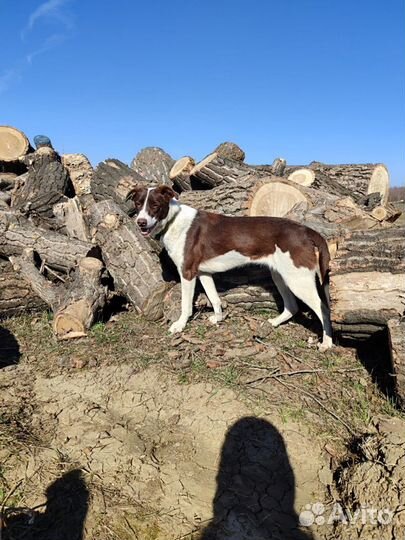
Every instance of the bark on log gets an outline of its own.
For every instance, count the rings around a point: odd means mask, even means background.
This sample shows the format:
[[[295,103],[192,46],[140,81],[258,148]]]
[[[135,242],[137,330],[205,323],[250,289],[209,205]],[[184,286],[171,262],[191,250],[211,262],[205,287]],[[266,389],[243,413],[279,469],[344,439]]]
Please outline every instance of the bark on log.
[[[251,165],[251,167],[260,172],[268,175],[272,175],[282,177],[284,174],[286,167],[286,159],[278,157],[274,160],[272,165]]]
[[[382,164],[358,164],[336,165],[329,165],[318,162],[313,162],[307,167],[287,167],[284,174],[287,178],[302,184],[316,188],[325,190],[336,195],[346,196],[351,196],[356,202],[368,195],[376,192],[380,193],[382,205],[386,203],[388,199],[389,189],[389,175],[386,167]]]
[[[94,174],[94,170],[86,156],[82,154],[65,154],[61,157],[63,166],[68,170],[71,182],[72,182],[75,194],[78,198],[91,193],[91,187]]]
[[[335,330],[339,331],[343,337],[354,337],[359,334],[366,336],[385,328],[389,319],[401,317],[404,313],[405,285],[405,229],[393,227],[376,231],[357,231],[350,234],[339,244],[337,253],[331,264],[330,286],[331,300],[331,317]]]
[[[90,237],[87,225],[85,221],[81,204],[77,196],[54,206],[53,210],[58,227],[58,232],[65,234],[71,238],[77,239],[85,241],[89,241]]]
[[[147,181],[141,176],[122,162],[115,159],[108,159],[98,165],[91,180],[91,192],[97,202],[106,199],[111,199],[126,213],[133,213],[134,207],[132,200],[128,201],[126,199],[129,192],[138,184],[147,185]]]
[[[0,190],[10,190],[14,187],[17,176],[17,174],[13,173],[4,173],[0,172]]]
[[[126,216],[112,200],[106,200],[95,204],[88,208],[87,213],[92,238],[102,249],[104,261],[109,272],[113,278],[118,291],[125,295],[136,308],[140,312],[149,320],[159,320],[163,314],[163,297],[168,288],[169,284],[163,280],[159,258],[146,239],[141,236],[135,223]]]
[[[156,147],[146,147],[139,152],[131,162],[131,168],[145,179],[146,183],[151,184],[165,184],[172,185],[169,175],[171,169],[175,162],[170,155],[160,148]]]
[[[270,273],[268,270],[253,266],[244,267],[243,273],[238,269],[223,273],[218,273],[214,275],[215,283],[224,309],[241,308],[248,310],[255,309],[268,309],[273,312],[270,316],[276,316],[281,310],[283,304],[277,289],[272,282]],[[178,284],[169,290],[164,299],[164,316],[167,321],[173,322],[179,318],[181,310],[181,289],[180,284]],[[203,307],[210,306],[209,301],[201,288],[195,300],[196,307]]]
[[[194,159],[189,156],[185,156],[175,162],[169,173],[169,178],[173,181],[174,186],[178,188],[180,192],[193,189],[192,179],[190,177],[190,171],[194,168],[195,164]]]
[[[18,257],[9,257],[15,269],[30,284],[35,293],[39,296],[50,306],[54,313],[53,329],[56,336],[60,339],[66,339],[86,336],[86,330],[90,328],[93,322],[105,305],[106,297],[106,288],[101,283],[101,274],[104,264],[99,260],[92,257],[85,257],[80,260],[73,277],[66,285],[55,285],[50,282],[39,272],[34,263],[33,253],[32,249],[27,249]]]
[[[22,156],[26,154],[30,146],[28,139],[22,131],[10,126],[0,126],[0,162],[5,162],[5,163],[17,161]]]
[[[52,226],[53,212],[53,206],[67,199],[64,196],[70,194],[71,186],[68,173],[62,164],[58,155],[51,149],[47,147],[41,147],[40,149],[26,157],[26,162],[28,169],[28,174],[23,185],[19,189],[18,185],[13,192],[11,207],[30,217],[34,222],[41,225]]]
[[[39,296],[35,294],[30,285],[15,272],[12,265],[8,260],[0,259],[0,318],[4,318],[13,316],[28,312],[36,312],[45,310],[47,305]]]
[[[30,248],[38,254],[44,263],[54,269],[66,272],[75,267],[80,259],[86,256],[94,247],[91,243],[72,239],[58,233],[33,226],[28,220],[12,211],[0,211],[0,256],[6,257],[21,255],[25,248]]]
[[[205,158],[194,167],[190,172],[190,176],[198,180],[204,186],[208,188],[213,188],[223,184],[230,184],[232,187],[238,185],[247,176],[255,176],[256,178],[264,175],[253,168],[241,162],[236,161],[221,157],[215,152]]]
[[[395,377],[395,390],[400,406],[405,409],[405,320],[391,319],[387,322],[388,329],[390,353],[392,364],[392,371]]]
[[[214,151],[219,157],[225,158],[240,162],[243,162],[245,158],[245,152],[236,144],[232,142],[224,142],[217,146]]]

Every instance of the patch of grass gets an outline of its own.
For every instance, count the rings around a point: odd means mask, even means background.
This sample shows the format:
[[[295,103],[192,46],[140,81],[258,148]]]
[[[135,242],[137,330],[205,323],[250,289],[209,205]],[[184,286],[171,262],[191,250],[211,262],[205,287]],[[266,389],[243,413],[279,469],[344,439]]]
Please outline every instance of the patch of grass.
[[[92,327],[89,333],[89,336],[94,338],[97,343],[99,344],[114,343],[118,342],[121,338],[119,334],[115,332],[113,328],[107,328],[105,323],[99,322]]]
[[[280,416],[283,423],[287,423],[291,421],[297,422],[305,420],[306,416],[304,408],[296,406],[290,405],[283,405],[279,410]]]

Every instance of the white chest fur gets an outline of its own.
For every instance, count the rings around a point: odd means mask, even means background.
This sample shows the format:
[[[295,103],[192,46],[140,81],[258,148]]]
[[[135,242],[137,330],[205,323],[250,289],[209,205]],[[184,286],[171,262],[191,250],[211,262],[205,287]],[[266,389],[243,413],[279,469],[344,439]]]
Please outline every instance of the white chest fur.
[[[184,259],[184,253],[186,238],[192,223],[197,213],[197,210],[185,205],[179,205],[176,201],[172,202],[168,217],[169,227],[162,239],[164,245],[169,255],[178,268],[182,267]]]

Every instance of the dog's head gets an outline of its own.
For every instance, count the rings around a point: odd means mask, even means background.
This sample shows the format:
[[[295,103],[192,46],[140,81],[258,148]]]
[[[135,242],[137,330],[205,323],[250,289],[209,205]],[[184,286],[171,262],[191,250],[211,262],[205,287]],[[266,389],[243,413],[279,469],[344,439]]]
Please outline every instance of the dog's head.
[[[164,224],[169,213],[171,200],[177,196],[173,189],[166,185],[160,185],[155,187],[149,188],[138,186],[131,190],[127,195],[126,200],[132,199],[135,207],[136,218],[136,222],[140,229],[142,235],[146,237],[159,230],[161,225]]]

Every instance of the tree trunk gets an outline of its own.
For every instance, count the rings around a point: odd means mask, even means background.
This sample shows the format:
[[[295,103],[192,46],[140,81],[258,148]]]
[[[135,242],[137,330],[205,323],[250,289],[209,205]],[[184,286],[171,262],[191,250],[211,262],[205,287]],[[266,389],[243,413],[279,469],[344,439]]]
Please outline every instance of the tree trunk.
[[[405,320],[394,319],[390,319],[388,323],[389,345],[392,364],[392,370],[395,377],[395,390],[401,407],[405,409]]]
[[[287,178],[303,185],[310,186],[318,189],[322,189],[336,195],[345,196],[351,196],[356,202],[368,195],[376,192],[380,193],[382,205],[386,203],[388,199],[389,185],[389,174],[384,164],[359,164],[337,165],[328,165],[318,162],[313,162],[307,167],[287,167],[284,174]]]
[[[1,173],[0,171],[0,190],[2,190],[6,191],[10,190],[14,187],[17,176],[17,174],[13,173]]]
[[[26,157],[26,163],[28,167],[28,174],[23,185],[13,191],[12,202],[11,206],[33,220],[37,224],[51,227],[54,216],[53,211],[53,206],[67,199],[65,195],[69,194],[69,189],[71,185],[68,173],[60,161],[59,157],[53,150],[46,147],[41,147],[40,149]]]
[[[30,146],[28,139],[23,132],[13,127],[7,126],[0,126],[0,162],[7,163],[17,161],[22,156],[26,154]]]
[[[120,161],[115,159],[108,159],[97,166],[91,181],[91,191],[96,201],[111,199],[126,213],[130,213],[134,211],[134,206],[132,200],[127,201],[126,198],[129,192],[138,184],[145,185],[147,184],[146,180],[136,172]]]
[[[114,280],[115,285],[120,293],[124,294],[137,309],[149,320],[157,320],[163,316],[163,298],[169,284],[163,280],[159,258],[147,240],[141,236],[135,223],[127,217],[113,201],[105,200],[88,208],[87,215],[93,240],[102,248],[103,256],[107,268]]]
[[[69,237],[89,242],[90,238],[87,225],[85,222],[81,205],[78,197],[76,197],[69,199],[65,202],[60,203],[54,206],[53,210],[56,221],[59,226],[59,232],[61,232]]]
[[[43,311],[47,307],[45,302],[37,295],[33,291],[31,287],[26,280],[22,279],[14,270],[11,263],[8,260],[0,259],[0,318],[4,318],[13,316],[28,312]]]
[[[163,149],[156,147],[146,147],[139,152],[131,162],[131,168],[145,179],[146,183],[151,184],[165,184],[172,185],[170,178],[170,172],[175,162],[168,153],[166,153]]]
[[[195,164],[194,159],[188,156],[185,156],[175,162],[169,174],[170,179],[173,181],[174,186],[178,188],[180,192],[189,190],[193,189],[192,179],[190,177],[190,171],[194,168]]]
[[[82,154],[66,154],[62,156],[62,163],[68,172],[74,189],[75,195],[80,198],[84,195],[87,195],[91,193],[91,188],[94,175],[94,170],[86,156]]]
[[[66,272],[75,267],[79,260],[87,255],[94,247],[91,243],[73,239],[52,231],[41,229],[34,226],[22,216],[11,211],[0,211],[0,256],[6,257],[20,255],[25,248],[29,248],[38,254],[44,263],[54,269]]]
[[[264,174],[243,163],[219,156],[216,151],[205,158],[194,167],[190,172],[190,176],[197,180],[207,188],[213,188],[225,184],[230,184],[232,188],[242,182],[246,176],[254,176],[257,178]]]
[[[86,330],[90,328],[94,320],[105,305],[106,297],[106,289],[101,283],[101,274],[104,264],[99,260],[92,257],[85,257],[79,261],[72,280],[66,285],[55,285],[50,282],[39,272],[34,263],[33,253],[32,249],[27,249],[18,257],[9,257],[15,269],[30,284],[35,293],[45,301],[52,309],[54,313],[53,329],[56,336],[60,339],[66,339],[86,336]]]
[[[403,256],[405,249],[405,228],[389,228],[376,231],[364,231],[352,232],[339,244],[337,253],[331,264],[330,286],[331,300],[331,317],[335,329],[345,337],[367,336],[385,328],[389,319],[401,317],[404,312],[405,278],[405,261]]]
[[[232,142],[224,142],[217,146],[214,151],[219,157],[234,160],[234,161],[243,162],[245,158],[245,152],[236,144]]]

